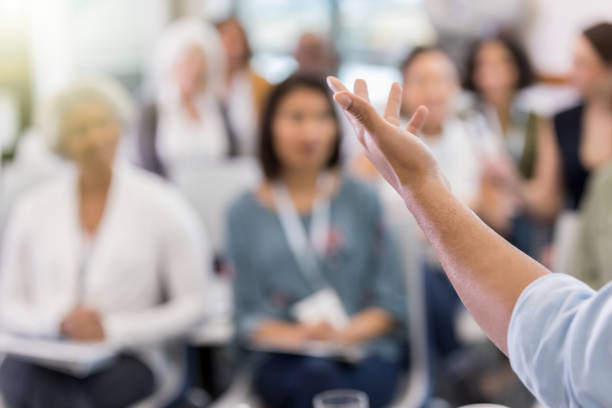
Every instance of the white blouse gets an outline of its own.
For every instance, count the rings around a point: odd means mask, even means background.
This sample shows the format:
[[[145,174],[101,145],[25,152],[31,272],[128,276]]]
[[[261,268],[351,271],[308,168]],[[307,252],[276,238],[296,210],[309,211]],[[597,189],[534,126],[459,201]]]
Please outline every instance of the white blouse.
[[[422,139],[431,151],[452,188],[453,194],[470,206],[479,196],[483,162],[487,159],[494,156],[497,150],[492,134],[484,124],[483,118],[473,118],[467,119],[452,118],[444,126],[442,134],[437,137],[422,135]]]
[[[159,113],[158,134],[156,140],[156,148],[161,160],[169,172],[171,177],[177,167],[192,162],[198,162],[226,158],[228,149],[228,139],[227,132],[219,104],[211,92],[206,92],[198,97],[195,104],[201,119],[197,120],[190,117],[180,103],[173,103],[169,101],[179,97],[173,96],[163,104],[159,104]]]
[[[165,365],[161,346],[165,341],[184,334],[204,317],[205,279],[209,271],[210,254],[195,215],[178,193],[170,186],[157,177],[127,166],[117,165],[114,171],[112,183],[103,217],[89,249],[85,249],[78,209],[77,172],[71,168],[53,180],[33,190],[19,201],[10,217],[3,247],[0,277],[0,324],[6,329],[25,334],[48,336],[57,336],[61,320],[78,303],[94,308],[102,315],[106,340],[116,346],[142,352],[143,358],[159,376]]]

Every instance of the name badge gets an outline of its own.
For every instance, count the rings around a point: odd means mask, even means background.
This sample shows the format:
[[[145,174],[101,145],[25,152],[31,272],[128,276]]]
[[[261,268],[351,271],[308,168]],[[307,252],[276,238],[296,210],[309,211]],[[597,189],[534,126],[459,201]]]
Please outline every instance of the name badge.
[[[323,321],[328,323],[335,328],[339,329],[346,326],[349,322],[349,318],[340,299],[335,291],[329,287],[320,290],[296,303],[291,309],[291,313],[298,322],[302,323],[313,324]]]

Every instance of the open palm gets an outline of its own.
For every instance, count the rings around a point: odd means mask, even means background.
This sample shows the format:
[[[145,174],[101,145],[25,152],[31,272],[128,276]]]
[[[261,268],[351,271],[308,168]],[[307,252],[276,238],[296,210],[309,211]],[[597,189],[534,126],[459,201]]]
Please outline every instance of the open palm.
[[[380,115],[369,102],[367,83],[363,80],[359,79],[355,82],[354,93],[349,92],[343,84],[336,77],[328,77],[328,84],[335,93],[333,98],[342,107],[354,129],[367,157],[381,174],[404,199],[408,199],[418,191],[420,185],[428,180],[433,180],[447,184],[439,169],[435,160],[429,149],[417,136],[425,121],[428,112],[426,107],[422,106],[417,109],[405,129],[400,126],[401,86],[395,82],[391,88],[384,115]]]

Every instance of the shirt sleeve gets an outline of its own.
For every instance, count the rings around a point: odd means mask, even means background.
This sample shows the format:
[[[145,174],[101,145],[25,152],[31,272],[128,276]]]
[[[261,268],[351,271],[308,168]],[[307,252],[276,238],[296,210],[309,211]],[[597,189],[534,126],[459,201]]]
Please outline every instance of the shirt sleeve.
[[[31,209],[28,202],[20,202],[15,208],[11,216],[4,236],[1,256],[2,260],[0,271],[0,325],[5,329],[22,334],[54,337],[59,335],[61,321],[63,317],[63,310],[53,307],[39,305],[31,299],[32,278],[34,274],[30,267],[31,248],[32,244],[31,240],[35,233],[29,226]]]
[[[196,214],[182,197],[172,196],[165,201],[167,213],[160,217],[161,223],[158,230],[160,246],[160,277],[164,290],[166,301],[156,306],[139,311],[114,313],[104,317],[104,326],[108,340],[112,343],[127,348],[149,344],[157,344],[186,334],[205,318],[206,309],[205,296],[207,279],[211,273],[212,258],[210,249],[198,222]]]
[[[612,346],[610,342],[612,335],[612,283],[597,292],[573,277],[563,274],[548,274],[531,283],[523,292],[515,305],[508,332],[508,350],[512,367],[531,392],[544,404],[551,407],[599,407],[612,406],[612,388],[609,383],[610,373],[612,369]]]
[[[227,256],[234,273],[233,285],[234,297],[234,319],[237,338],[239,342],[247,343],[254,332],[263,321],[282,318],[276,312],[269,307],[262,289],[262,283],[258,276],[258,272],[251,261],[253,250],[252,237],[247,234],[247,230],[252,230],[249,226],[251,215],[242,205],[242,201],[238,201],[230,209],[227,220],[226,244]]]

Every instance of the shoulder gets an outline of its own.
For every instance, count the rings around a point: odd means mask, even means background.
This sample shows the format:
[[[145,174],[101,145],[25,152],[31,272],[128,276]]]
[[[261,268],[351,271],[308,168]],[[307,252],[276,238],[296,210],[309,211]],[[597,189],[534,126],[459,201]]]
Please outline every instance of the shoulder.
[[[62,171],[58,174],[28,190],[17,200],[14,207],[16,211],[27,209],[28,210],[34,210],[38,208],[45,209],[51,209],[59,202],[66,199],[73,191],[76,186],[76,174],[72,169]]]
[[[55,219],[55,214],[57,210],[66,206],[72,194],[74,194],[75,182],[75,176],[70,172],[62,172],[28,190],[17,198],[14,203],[8,205],[6,209],[6,225],[2,225],[14,233],[17,231],[29,231],[35,234],[43,224]],[[5,230],[1,235],[8,234]]]
[[[118,174],[121,180],[131,192],[141,195],[146,199],[158,199],[163,197],[180,195],[177,189],[158,175],[134,166],[126,164],[122,164],[118,169]]]
[[[197,216],[191,206],[176,187],[157,175],[131,165],[123,165],[119,170],[119,175],[122,186],[122,194],[129,195],[133,204],[139,206],[143,211],[147,210],[159,217],[172,217],[172,219],[186,219],[194,222]]]
[[[256,87],[260,89],[268,89],[272,86],[271,85],[265,78],[258,74],[252,69],[249,69],[249,73],[252,81],[255,86]]]
[[[255,195],[255,191],[251,190],[247,190],[242,193],[232,202],[228,208],[227,213],[227,217],[230,223],[242,220],[246,218],[250,218],[257,212],[259,204],[256,201]]]

